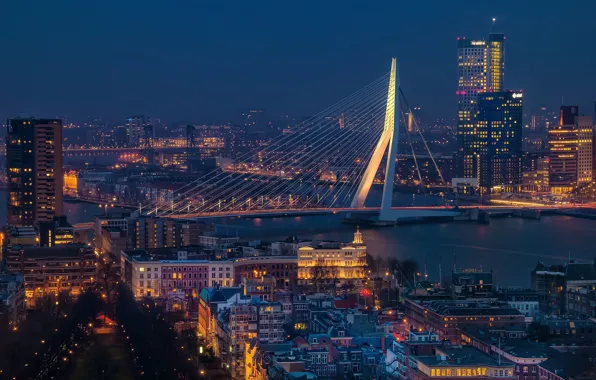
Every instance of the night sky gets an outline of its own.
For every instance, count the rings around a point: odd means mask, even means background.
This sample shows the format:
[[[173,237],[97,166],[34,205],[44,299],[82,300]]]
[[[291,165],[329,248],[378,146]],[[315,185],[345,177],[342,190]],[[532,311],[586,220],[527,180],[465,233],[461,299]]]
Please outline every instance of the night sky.
[[[2,48],[0,63],[0,118],[26,114],[39,117],[68,116],[72,121],[95,115],[116,123],[131,114],[144,114],[170,121],[221,122],[234,119],[237,109],[244,107],[265,107],[272,117],[284,113],[299,117],[316,113],[388,71],[391,57],[396,55],[400,63],[402,86],[411,104],[421,105],[427,116],[455,118],[456,108],[456,37],[486,38],[491,29],[491,17],[497,17],[497,31],[507,33],[505,88],[525,90],[525,110],[531,111],[544,104],[557,108],[563,95],[566,104],[579,104],[581,113],[593,115],[596,93],[596,1],[591,0],[441,1],[291,1],[93,0],[2,0],[0,4],[0,41]]]

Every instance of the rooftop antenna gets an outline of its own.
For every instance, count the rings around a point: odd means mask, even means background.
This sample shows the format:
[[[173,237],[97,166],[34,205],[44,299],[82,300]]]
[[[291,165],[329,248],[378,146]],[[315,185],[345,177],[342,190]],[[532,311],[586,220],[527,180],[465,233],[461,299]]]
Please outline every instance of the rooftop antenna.
[[[495,33],[496,22],[496,18],[494,16],[492,19],[492,33]]]

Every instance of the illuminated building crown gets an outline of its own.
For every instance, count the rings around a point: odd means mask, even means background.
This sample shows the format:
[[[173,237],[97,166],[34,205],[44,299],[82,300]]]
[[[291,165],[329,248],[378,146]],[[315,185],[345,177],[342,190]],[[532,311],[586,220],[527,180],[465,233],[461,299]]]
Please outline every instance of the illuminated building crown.
[[[359,230],[359,226],[357,226],[357,229],[355,233],[354,234],[354,238],[352,243],[355,244],[364,244],[363,241],[362,234]]]

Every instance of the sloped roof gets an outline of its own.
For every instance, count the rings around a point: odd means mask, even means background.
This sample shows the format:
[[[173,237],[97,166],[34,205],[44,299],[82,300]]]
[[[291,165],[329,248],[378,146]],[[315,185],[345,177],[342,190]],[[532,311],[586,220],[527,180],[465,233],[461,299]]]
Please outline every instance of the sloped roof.
[[[576,377],[596,368],[596,349],[589,349],[587,350],[579,350],[575,353],[571,352],[561,353],[539,364],[539,366],[564,378],[569,378]]]
[[[566,272],[566,281],[581,281],[592,280],[596,281],[596,265],[593,263],[585,264],[575,263],[571,263],[567,265]]]

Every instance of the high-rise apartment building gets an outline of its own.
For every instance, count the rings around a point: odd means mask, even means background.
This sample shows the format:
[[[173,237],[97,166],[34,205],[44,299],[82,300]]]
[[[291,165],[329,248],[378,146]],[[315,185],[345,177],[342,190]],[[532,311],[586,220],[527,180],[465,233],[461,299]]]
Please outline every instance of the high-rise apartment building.
[[[552,126],[548,132],[550,164],[550,181],[551,191],[555,194],[567,194],[577,187],[592,181],[592,118],[588,116],[579,116],[577,106],[561,106],[558,125]]]
[[[128,117],[126,122],[126,126],[128,141],[129,146],[139,146],[142,140],[145,136],[146,127],[151,126],[150,119],[142,115]],[[154,135],[149,137],[154,138]]]
[[[478,94],[486,92],[498,92],[503,91],[504,72],[504,47],[505,35],[498,33],[490,33],[488,40],[470,40],[463,38],[458,39],[458,87],[456,93],[458,97],[458,120],[457,124],[458,146],[457,175],[466,178],[478,178],[480,168],[479,163],[479,152],[478,129],[474,119],[477,112],[478,100]]]
[[[61,120],[49,119],[18,118],[8,120],[7,151],[8,205],[8,225],[33,225],[39,221],[52,221],[54,216],[62,215],[63,199],[63,187],[62,124]]]
[[[478,95],[478,112],[476,118],[476,136],[479,164],[479,186],[486,192],[517,191],[522,181],[522,137],[523,97],[521,92],[505,91],[501,92],[487,92]]]

